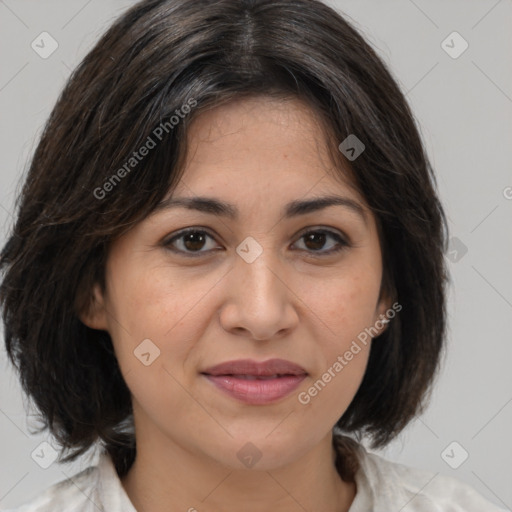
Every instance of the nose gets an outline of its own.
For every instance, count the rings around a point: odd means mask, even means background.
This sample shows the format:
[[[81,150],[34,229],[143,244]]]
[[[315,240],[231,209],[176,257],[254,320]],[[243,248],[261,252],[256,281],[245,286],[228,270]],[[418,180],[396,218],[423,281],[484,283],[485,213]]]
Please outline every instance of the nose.
[[[284,266],[275,259],[270,257],[270,250],[266,249],[253,261],[249,263],[237,255],[234,263],[234,267],[226,276],[224,284],[225,288],[224,301],[220,314],[221,325],[226,331],[258,340],[266,340],[282,336],[291,331],[298,324],[298,317],[296,307],[297,296],[292,289],[289,280],[289,272],[285,272]]]

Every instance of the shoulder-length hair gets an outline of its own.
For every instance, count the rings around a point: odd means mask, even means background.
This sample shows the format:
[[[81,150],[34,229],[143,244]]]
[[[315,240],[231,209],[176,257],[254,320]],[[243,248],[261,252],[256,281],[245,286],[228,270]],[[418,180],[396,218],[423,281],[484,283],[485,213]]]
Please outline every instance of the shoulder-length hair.
[[[316,0],[145,0],[132,7],[112,25],[72,74],[50,116],[36,150],[17,205],[15,225],[1,253],[0,268],[3,272],[0,293],[7,352],[20,374],[23,387],[39,409],[42,421],[64,448],[69,462],[101,440],[122,476],[134,461],[135,445],[130,394],[123,379],[107,332],[86,327],[78,316],[91,305],[93,284],[105,285],[105,263],[112,240],[146,217],[179,181],[186,155],[186,134],[191,121],[204,110],[244,96],[296,97],[308,103],[322,118],[336,170],[350,177],[377,218],[383,258],[382,291],[403,308],[371,348],[366,373],[355,397],[336,425],[344,432],[368,436],[374,448],[388,444],[425,405],[444,348],[446,272],[444,254],[447,236],[446,218],[436,192],[436,182],[412,114],[403,93],[380,58],[353,26],[331,8]],[[337,147],[352,133],[366,145],[359,158],[349,161]],[[152,139],[155,145],[142,159],[133,155]]]

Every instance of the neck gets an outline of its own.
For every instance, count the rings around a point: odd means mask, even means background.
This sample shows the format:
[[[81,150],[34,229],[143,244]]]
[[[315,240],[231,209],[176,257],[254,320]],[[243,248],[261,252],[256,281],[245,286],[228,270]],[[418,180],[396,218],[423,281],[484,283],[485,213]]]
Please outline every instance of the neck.
[[[344,482],[336,470],[334,462],[335,454],[332,444],[332,433],[310,450],[287,465],[263,471],[252,469],[234,469],[223,466],[205,455],[190,452],[169,440],[151,436],[141,436],[137,438],[137,456],[127,475],[121,480],[124,489],[138,512],[166,512],[242,510],[246,512],[302,512],[306,510],[321,510],[327,512],[348,512],[357,490],[354,482]]]

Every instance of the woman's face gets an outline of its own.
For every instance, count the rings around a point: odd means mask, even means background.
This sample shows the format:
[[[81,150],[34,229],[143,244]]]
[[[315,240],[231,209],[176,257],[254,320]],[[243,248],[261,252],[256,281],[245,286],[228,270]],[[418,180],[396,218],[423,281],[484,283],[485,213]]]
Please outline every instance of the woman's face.
[[[183,205],[165,204],[113,244],[107,264],[106,295],[95,290],[99,306],[85,321],[92,327],[109,330],[124,378],[132,394],[137,436],[153,446],[175,445],[235,468],[249,463],[246,455],[260,458],[257,468],[268,469],[290,462],[324,439],[352,401],[364,375],[371,342],[361,343],[361,332],[377,324],[389,305],[378,301],[382,274],[381,254],[375,219],[355,190],[334,177],[322,131],[311,110],[297,100],[281,101],[264,98],[237,101],[202,114],[193,122],[189,135],[190,150],[181,182],[171,195]],[[329,196],[343,198],[338,204],[305,206],[309,201]],[[199,202],[184,206],[192,197],[209,198]],[[233,366],[212,368],[223,363],[236,361]],[[285,360],[280,364],[265,363],[272,359]]]

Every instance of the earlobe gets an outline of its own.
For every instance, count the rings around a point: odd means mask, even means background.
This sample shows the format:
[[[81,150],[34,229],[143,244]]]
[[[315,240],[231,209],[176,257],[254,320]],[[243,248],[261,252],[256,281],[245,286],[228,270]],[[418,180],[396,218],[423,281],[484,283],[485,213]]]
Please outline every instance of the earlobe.
[[[387,330],[390,320],[388,312],[391,308],[391,300],[387,297],[383,297],[379,302],[376,313],[375,324],[374,322],[375,327],[379,330],[379,337],[383,332]]]
[[[106,313],[104,297],[99,285],[95,284],[93,287],[92,294],[88,305],[85,310],[79,316],[80,320],[87,326],[93,329],[104,330],[108,330],[107,317]]]

